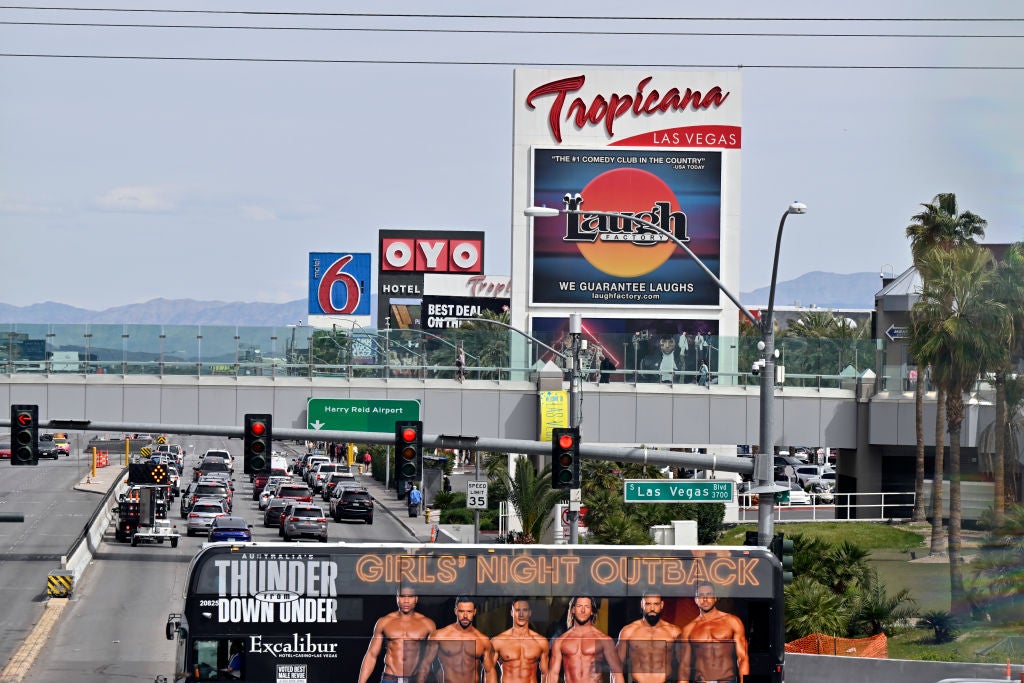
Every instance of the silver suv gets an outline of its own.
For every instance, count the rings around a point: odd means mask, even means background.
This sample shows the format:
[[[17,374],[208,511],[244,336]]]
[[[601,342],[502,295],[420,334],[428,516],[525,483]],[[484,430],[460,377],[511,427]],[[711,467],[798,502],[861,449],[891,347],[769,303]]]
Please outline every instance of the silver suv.
[[[321,542],[327,543],[328,537],[327,520],[321,507],[304,504],[291,504],[285,510],[281,530],[284,541],[290,541],[294,539],[308,536],[316,538]]]

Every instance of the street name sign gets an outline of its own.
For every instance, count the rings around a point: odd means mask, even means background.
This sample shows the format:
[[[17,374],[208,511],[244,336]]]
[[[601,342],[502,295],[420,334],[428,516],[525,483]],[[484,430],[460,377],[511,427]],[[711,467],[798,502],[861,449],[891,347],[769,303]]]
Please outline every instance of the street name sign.
[[[735,501],[735,485],[733,481],[711,479],[707,480],[654,479],[656,480],[624,480],[624,502],[629,503],[727,503]]]
[[[396,420],[420,420],[420,404],[418,400],[310,398],[307,403],[307,429],[318,430],[373,432],[377,433],[394,433]]]
[[[467,484],[467,508],[472,509],[487,509],[488,489],[488,482],[486,481],[469,481]]]

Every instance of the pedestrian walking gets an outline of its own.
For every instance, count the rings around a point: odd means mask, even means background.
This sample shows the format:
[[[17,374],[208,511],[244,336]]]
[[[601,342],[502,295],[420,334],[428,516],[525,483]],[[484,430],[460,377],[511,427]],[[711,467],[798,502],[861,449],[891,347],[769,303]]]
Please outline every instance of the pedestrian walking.
[[[456,380],[461,383],[466,379],[466,359],[463,345],[460,341],[457,348],[457,355],[455,360],[456,370]]]
[[[417,517],[419,513],[419,508],[422,501],[422,494],[416,485],[414,484],[408,494],[408,509],[410,517]]]

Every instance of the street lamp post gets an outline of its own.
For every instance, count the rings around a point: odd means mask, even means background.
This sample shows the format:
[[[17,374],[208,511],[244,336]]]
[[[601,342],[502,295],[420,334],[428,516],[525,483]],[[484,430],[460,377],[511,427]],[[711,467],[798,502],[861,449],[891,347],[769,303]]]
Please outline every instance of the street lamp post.
[[[807,206],[798,202],[791,203],[782,215],[778,228],[770,288],[768,310],[759,318],[748,310],[739,300],[690,248],[673,233],[656,224],[631,214],[613,212],[580,210],[583,200],[582,196],[566,194],[564,198],[566,209],[546,207],[529,207],[523,212],[528,218],[553,217],[563,213],[610,217],[638,224],[671,240],[687,254],[760,332],[761,340],[757,346],[762,355],[760,366],[760,413],[759,452],[754,458],[753,487],[750,492],[759,494],[758,525],[758,544],[768,547],[774,534],[774,492],[782,489],[774,483],[774,390],[776,375],[774,328],[774,305],[780,248],[784,225],[789,214],[806,214]]]
[[[570,427],[579,428],[582,420],[582,371],[580,355],[583,346],[582,335],[582,322],[580,314],[572,313],[569,319],[570,353],[565,354],[542,342],[524,331],[497,320],[482,318],[470,318],[464,319],[494,324],[518,333],[555,354],[570,368],[569,401],[570,405],[569,420]],[[581,498],[579,489],[570,489],[570,495],[568,519],[569,529],[569,544],[578,544],[578,520]]]

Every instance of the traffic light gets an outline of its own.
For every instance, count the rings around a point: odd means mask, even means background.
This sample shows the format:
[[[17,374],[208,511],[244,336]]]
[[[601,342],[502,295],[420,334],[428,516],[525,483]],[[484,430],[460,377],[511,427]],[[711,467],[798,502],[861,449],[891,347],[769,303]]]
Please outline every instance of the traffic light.
[[[783,533],[776,533],[772,540],[770,548],[779,560],[782,565],[783,573],[783,583],[787,585],[792,583],[793,579],[794,554],[794,541],[791,539],[786,539]]]
[[[422,443],[422,421],[396,421],[395,428],[396,466],[397,478],[400,493],[403,489],[401,483],[406,482],[410,484],[417,483],[421,479],[423,450]]]
[[[245,474],[252,474],[269,470],[272,450],[272,414],[246,414],[244,418],[243,453],[243,470]]]
[[[552,488],[559,489],[569,489],[580,488],[581,466],[579,448],[579,431],[575,428],[552,428]]]
[[[38,429],[38,405],[11,404],[11,446],[12,450],[11,461],[12,465],[19,466],[38,465],[39,450]]]

